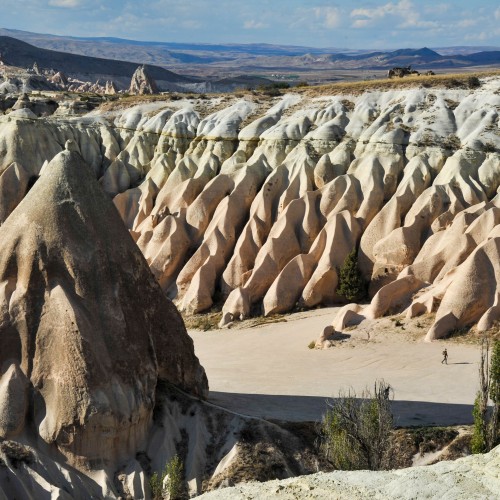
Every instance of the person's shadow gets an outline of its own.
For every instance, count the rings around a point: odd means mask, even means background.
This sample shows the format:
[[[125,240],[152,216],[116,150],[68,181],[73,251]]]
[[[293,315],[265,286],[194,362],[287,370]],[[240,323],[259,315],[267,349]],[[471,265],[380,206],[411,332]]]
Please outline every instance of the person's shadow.
[[[453,363],[449,363],[447,364],[454,365],[469,365],[474,363],[468,362],[455,362]]]

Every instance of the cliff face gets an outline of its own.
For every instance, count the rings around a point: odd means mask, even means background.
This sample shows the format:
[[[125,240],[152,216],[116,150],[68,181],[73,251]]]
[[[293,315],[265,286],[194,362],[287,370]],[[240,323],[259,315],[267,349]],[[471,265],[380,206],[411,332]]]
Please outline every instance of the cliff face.
[[[497,317],[496,214],[500,167],[498,121],[500,80],[491,77],[477,90],[425,88],[369,92],[359,95],[311,97],[296,94],[268,100],[254,96],[151,103],[113,112],[94,112],[81,119],[25,119],[13,112],[0,121],[0,202],[2,221],[22,197],[24,186],[59,149],[66,138],[73,138],[101,184],[110,195],[164,291],[186,312],[199,312],[210,308],[215,301],[223,303],[223,323],[259,312],[263,314],[288,311],[297,305],[312,307],[337,303],[338,270],[350,250],[359,244],[359,264],[377,298],[370,310],[355,314],[376,317],[390,310],[407,310],[410,315],[433,311],[438,314],[428,338],[437,338],[462,325],[479,322],[480,328],[488,328]]]

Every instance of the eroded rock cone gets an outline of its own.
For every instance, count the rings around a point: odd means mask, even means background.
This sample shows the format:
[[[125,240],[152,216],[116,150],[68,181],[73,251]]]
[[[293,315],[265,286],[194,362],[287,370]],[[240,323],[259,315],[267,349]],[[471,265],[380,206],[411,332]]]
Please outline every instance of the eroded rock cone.
[[[29,381],[31,394],[27,420],[35,427],[28,429],[63,453],[74,466],[109,464],[136,454],[144,442],[151,423],[157,380],[163,379],[201,397],[207,392],[206,376],[195,355],[192,342],[175,307],[164,295],[110,200],[101,190],[90,169],[71,145],[52,160],[28,194],[0,228],[0,372],[3,377],[13,364],[18,365]],[[15,412],[22,414],[21,403]]]
[[[135,71],[132,77],[130,86],[129,93],[134,94],[142,95],[147,94],[155,94],[160,92],[155,81],[149,74],[144,64]]]
[[[114,95],[118,93],[118,89],[114,81],[111,81],[107,80],[105,86],[105,94],[108,95]]]
[[[64,88],[68,85],[69,81],[67,77],[63,72],[59,71],[49,79],[53,82],[52,83],[58,84],[62,87]]]

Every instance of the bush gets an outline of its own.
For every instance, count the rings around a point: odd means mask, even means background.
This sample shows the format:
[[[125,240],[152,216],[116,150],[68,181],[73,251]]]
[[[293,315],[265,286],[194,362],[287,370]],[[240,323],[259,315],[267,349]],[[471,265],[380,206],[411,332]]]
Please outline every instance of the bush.
[[[150,481],[151,492],[153,500],[161,500],[166,496],[171,500],[177,500],[182,498],[184,493],[183,474],[183,464],[178,455],[176,455],[167,462],[165,469],[161,475],[156,472],[151,476]]]
[[[474,76],[470,76],[467,80],[467,84],[470,89],[472,89],[479,88],[481,85],[481,83],[478,77]]]
[[[476,396],[473,411],[474,425],[471,446],[472,453],[484,453],[490,451],[500,442],[500,340],[496,340],[493,345],[491,360],[489,355],[490,349],[490,344],[489,339],[485,338],[482,343],[480,364],[479,369],[480,388]],[[488,407],[489,398],[493,403],[493,407],[489,412]]]
[[[353,249],[346,258],[339,272],[339,282],[337,290],[337,294],[351,301],[358,301],[364,298],[366,294],[366,283],[359,269],[357,262],[357,254],[356,249]]]
[[[330,408],[324,416],[322,424],[322,450],[328,460],[330,460],[337,470],[357,470],[361,469],[380,470],[389,463],[388,455],[391,433],[393,426],[393,417],[390,406],[389,394],[391,389],[383,380],[375,384],[373,395],[369,390],[365,390],[358,400],[354,392],[342,393],[330,404]]]
[[[461,142],[459,138],[454,134],[450,134],[444,139],[442,144],[444,148],[452,150],[456,150],[461,148]]]
[[[280,89],[286,89],[291,88],[289,84],[285,82],[273,82],[266,85],[260,85],[256,88],[264,94],[264,95],[272,97],[276,97],[281,95]]]
[[[164,488],[163,487],[163,482],[166,475],[166,471],[161,474],[159,474],[156,472],[153,473],[150,479],[151,496],[153,500],[161,500],[163,497]]]

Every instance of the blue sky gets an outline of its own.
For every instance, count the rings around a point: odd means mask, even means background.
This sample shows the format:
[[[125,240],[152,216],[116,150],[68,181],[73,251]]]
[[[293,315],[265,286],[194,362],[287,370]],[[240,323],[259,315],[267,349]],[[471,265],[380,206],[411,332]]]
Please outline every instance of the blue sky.
[[[365,48],[391,48],[463,45],[487,45],[500,46],[500,2],[496,0],[455,0],[451,1],[405,0],[374,1],[256,0],[183,0],[137,0],[133,1],[103,0],[0,0],[1,12],[0,23],[1,27],[44,33],[80,36],[111,36],[138,40],[216,43],[267,43],[321,47]]]

